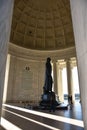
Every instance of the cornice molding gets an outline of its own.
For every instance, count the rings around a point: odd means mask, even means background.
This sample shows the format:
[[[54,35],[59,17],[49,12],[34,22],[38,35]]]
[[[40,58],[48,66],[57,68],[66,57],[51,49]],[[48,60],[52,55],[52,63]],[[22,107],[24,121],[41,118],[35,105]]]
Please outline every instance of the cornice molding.
[[[50,58],[56,60],[70,58],[72,57],[76,57],[76,54],[75,47],[71,47],[66,49],[58,50],[50,51],[34,50],[28,49],[15,45],[11,43],[9,43],[8,53],[12,55],[17,57],[30,59],[35,60],[46,60],[47,57],[52,57]]]

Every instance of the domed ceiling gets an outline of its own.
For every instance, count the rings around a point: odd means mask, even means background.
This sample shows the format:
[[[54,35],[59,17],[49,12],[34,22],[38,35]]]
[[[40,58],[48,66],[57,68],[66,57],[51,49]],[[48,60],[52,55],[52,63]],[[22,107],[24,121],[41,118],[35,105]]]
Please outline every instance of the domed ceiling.
[[[15,44],[26,48],[38,50],[56,50],[65,48],[69,47],[74,46],[74,40],[72,24],[70,9],[70,4],[69,0],[15,0],[14,7],[12,22],[11,34],[10,41]]]

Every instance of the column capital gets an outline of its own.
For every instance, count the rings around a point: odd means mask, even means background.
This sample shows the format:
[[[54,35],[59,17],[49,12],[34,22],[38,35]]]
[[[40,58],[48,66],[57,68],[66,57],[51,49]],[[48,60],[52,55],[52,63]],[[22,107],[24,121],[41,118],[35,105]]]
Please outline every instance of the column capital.
[[[55,58],[54,60],[53,58],[52,63],[57,63],[58,62]]]
[[[63,69],[66,65],[65,60],[60,60],[57,62],[60,69],[61,67]]]
[[[71,59],[69,58],[67,58],[63,60],[67,63],[70,63],[71,61]]]

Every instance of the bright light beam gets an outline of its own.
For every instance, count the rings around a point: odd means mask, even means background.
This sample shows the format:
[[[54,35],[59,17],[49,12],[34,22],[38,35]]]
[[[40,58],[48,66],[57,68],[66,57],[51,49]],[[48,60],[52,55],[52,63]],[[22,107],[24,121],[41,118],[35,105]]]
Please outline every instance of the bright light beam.
[[[27,120],[37,124],[43,126],[52,130],[60,130],[60,129],[53,127],[43,123],[37,121],[26,117],[16,113],[8,110],[4,109],[6,111],[17,116]],[[13,130],[12,128],[11,130]],[[15,130],[16,130],[16,129],[15,128]]]
[[[33,111],[35,110],[30,110],[23,108],[10,105],[4,104],[3,105],[3,106],[10,107],[11,108],[25,112],[34,114],[40,116],[42,116],[47,118],[52,119],[66,123],[67,123],[81,127],[84,127],[83,121],[78,120],[65,117],[59,116],[54,115],[41,112]]]
[[[23,130],[21,129],[12,123],[8,121],[2,117],[1,118],[1,126],[7,130]]]

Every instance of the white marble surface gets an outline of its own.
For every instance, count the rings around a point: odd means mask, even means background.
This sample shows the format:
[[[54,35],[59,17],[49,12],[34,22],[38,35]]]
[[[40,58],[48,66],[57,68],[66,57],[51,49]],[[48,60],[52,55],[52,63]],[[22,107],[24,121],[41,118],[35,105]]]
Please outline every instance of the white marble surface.
[[[71,1],[71,6],[72,16],[74,31],[75,37],[76,49],[77,55],[78,65],[79,77],[80,85],[81,95],[81,99],[83,111],[83,116],[85,128],[85,130],[87,130],[87,1],[85,0],[71,0],[70,3]]]
[[[3,87],[4,87],[4,79],[5,69],[6,59],[8,47],[8,44],[10,32],[11,21],[12,15],[13,4],[14,0],[0,0],[0,110],[2,106]]]

